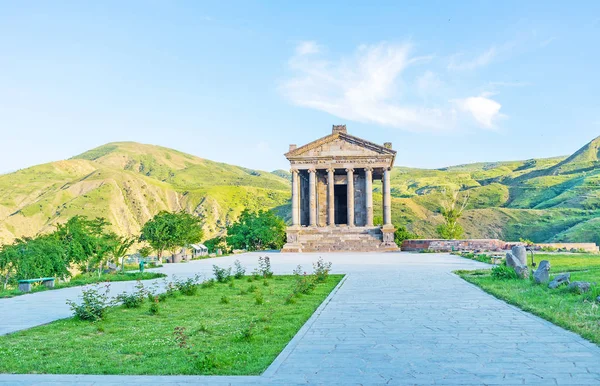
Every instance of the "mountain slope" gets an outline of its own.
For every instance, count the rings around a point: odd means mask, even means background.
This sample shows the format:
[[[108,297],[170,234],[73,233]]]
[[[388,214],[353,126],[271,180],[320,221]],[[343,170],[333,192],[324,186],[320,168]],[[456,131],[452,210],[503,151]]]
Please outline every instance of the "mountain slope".
[[[129,142],[119,142],[101,146],[67,160],[37,166],[0,176],[0,243],[50,230],[58,223],[78,214],[90,217],[103,216],[112,223],[115,231],[121,234],[137,234],[142,224],[160,210],[185,210],[203,217],[207,238],[222,233],[225,227],[236,218],[243,209],[270,209],[289,220],[290,176],[288,171],[263,172],[211,161],[163,147]],[[435,170],[400,167],[395,167],[391,175],[392,191],[393,221],[424,237],[436,237],[435,228],[444,221],[439,213],[440,202],[446,190],[458,190],[462,196],[469,195],[469,201],[461,222],[467,237],[481,238],[494,237],[510,240],[526,238],[536,241],[600,241],[600,168],[597,163],[600,139],[596,138],[571,156],[519,161],[489,162],[453,166]],[[375,218],[381,217],[381,182],[375,182],[374,204]]]
[[[289,193],[289,181],[269,173],[252,170],[206,160],[166,148],[135,143],[114,143],[99,147],[68,160],[41,165],[0,176],[0,242],[9,242],[17,237],[28,236],[51,230],[55,225],[77,214],[82,214],[91,217],[103,216],[112,223],[115,231],[121,234],[137,234],[144,223],[160,210],[186,210],[203,216],[205,220],[205,230],[208,236],[217,234],[245,208],[277,208],[286,204]]]

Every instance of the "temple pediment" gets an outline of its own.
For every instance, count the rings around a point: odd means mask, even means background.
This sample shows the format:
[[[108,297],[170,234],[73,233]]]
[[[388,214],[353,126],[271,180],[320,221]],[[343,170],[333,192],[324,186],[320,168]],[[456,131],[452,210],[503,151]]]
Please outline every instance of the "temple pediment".
[[[347,159],[358,158],[380,157],[394,159],[396,152],[391,149],[391,144],[384,146],[347,134],[344,126],[334,126],[333,133],[310,143],[300,147],[291,149],[285,156],[290,160],[329,158],[334,158],[338,159],[343,158]]]

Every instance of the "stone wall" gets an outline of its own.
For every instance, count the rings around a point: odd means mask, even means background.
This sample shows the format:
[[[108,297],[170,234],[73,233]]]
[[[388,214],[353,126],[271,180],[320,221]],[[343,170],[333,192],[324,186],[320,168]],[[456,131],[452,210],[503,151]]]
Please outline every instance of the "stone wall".
[[[423,251],[423,250],[444,252],[455,251],[494,251],[507,250],[516,245],[523,245],[523,243],[517,242],[508,242],[497,239],[477,239],[455,240],[431,239],[412,239],[410,240],[404,240],[401,246],[401,251]],[[540,249],[544,247],[550,247],[558,249],[575,250],[581,249],[587,252],[599,252],[599,247],[594,243],[542,243],[540,244],[535,244],[536,249]]]
[[[404,240],[401,247],[401,250],[406,251],[420,251],[424,250],[445,252],[454,251],[491,251],[508,249],[512,244],[496,239],[479,239],[457,240],[429,239],[413,239],[409,240]]]
[[[583,250],[587,252],[597,252],[600,250],[598,246],[594,243],[543,243],[539,244],[535,244],[536,247],[542,248],[546,247],[558,249],[565,249],[569,251],[572,249],[579,250]]]

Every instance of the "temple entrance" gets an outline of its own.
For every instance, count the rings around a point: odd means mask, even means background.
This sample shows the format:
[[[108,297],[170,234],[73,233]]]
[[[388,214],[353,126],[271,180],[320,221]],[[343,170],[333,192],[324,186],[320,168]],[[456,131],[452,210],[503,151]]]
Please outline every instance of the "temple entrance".
[[[335,223],[336,225],[348,223],[347,202],[347,185],[334,185],[334,193]]]

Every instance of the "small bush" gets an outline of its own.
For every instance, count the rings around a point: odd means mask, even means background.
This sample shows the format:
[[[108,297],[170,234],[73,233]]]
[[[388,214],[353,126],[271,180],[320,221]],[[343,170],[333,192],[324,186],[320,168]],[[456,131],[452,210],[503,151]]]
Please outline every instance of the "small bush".
[[[249,323],[248,327],[242,330],[240,338],[240,340],[244,341],[248,341],[252,339],[254,335],[255,329],[255,322],[253,321]]]
[[[233,275],[235,279],[240,279],[244,277],[245,275],[246,269],[242,266],[240,261],[239,260],[235,260],[234,265],[234,273]]]
[[[224,283],[230,280],[231,274],[231,268],[227,268],[227,269],[216,266],[218,265],[213,265],[213,270],[216,281],[220,283]]]
[[[82,300],[81,305],[67,299],[67,303],[71,308],[74,313],[74,316],[81,320],[90,321],[95,321],[102,320],[105,315],[107,309],[113,304],[109,299],[110,284],[105,284],[103,293],[101,292],[99,286],[92,287],[87,289],[84,289],[82,293]]]
[[[158,298],[160,302],[164,302],[168,298],[168,294],[166,293],[162,293],[158,295]]]
[[[263,277],[264,278],[270,278],[274,275],[271,269],[270,258],[267,256],[263,257],[259,257],[258,264],[258,275]]]
[[[303,276],[298,276],[295,285],[293,292],[295,295],[300,294],[307,294],[311,292],[315,288],[316,284],[314,277],[309,275],[301,275]]]
[[[266,280],[263,281],[263,286],[269,286],[269,282]]]
[[[204,289],[214,287],[215,283],[215,281],[214,279],[211,279],[204,281],[201,285],[201,287]]]
[[[148,296],[152,302],[153,298],[151,293],[147,291],[141,281],[138,281],[136,285],[136,291],[132,293],[124,292],[116,296],[117,301],[121,302],[126,308],[136,308],[140,307],[143,303],[146,296]]]
[[[151,315],[156,315],[158,314],[160,309],[159,304],[159,298],[157,297],[155,297],[153,301],[150,304],[149,311]]]
[[[509,267],[505,265],[500,265],[493,268],[492,268],[491,272],[491,276],[496,279],[501,280],[518,279],[518,276],[515,270],[511,267]]]
[[[230,302],[228,297],[226,296],[222,296],[220,300],[220,303],[223,304],[229,304]]]
[[[248,287],[247,292],[252,293],[250,292],[254,292],[259,288],[255,285],[253,284]]]
[[[289,294],[285,299],[285,304],[294,304],[296,303],[295,294],[293,293],[291,294]]]
[[[256,305],[260,305],[264,304],[264,298],[261,292],[257,292],[255,295],[255,303]]]
[[[189,278],[185,280],[176,280],[174,284],[178,291],[184,295],[188,296],[192,296],[196,294],[198,290],[199,284],[199,276],[197,275],[193,278]]]
[[[324,260],[320,257],[316,263],[313,263],[313,268],[314,272],[315,280],[317,283],[321,283],[326,281],[328,277],[331,270],[332,263],[330,262],[324,262]]]

